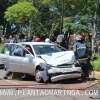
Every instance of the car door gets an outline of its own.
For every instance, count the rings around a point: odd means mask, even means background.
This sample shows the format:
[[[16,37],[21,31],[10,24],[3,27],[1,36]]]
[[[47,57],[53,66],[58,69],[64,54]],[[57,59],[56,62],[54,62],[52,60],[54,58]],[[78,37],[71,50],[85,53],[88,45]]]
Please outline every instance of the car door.
[[[28,49],[27,51],[23,46],[19,45],[15,45],[15,49],[12,53],[9,58],[10,64],[9,63],[9,68],[11,72],[17,72],[26,73],[33,74],[33,70],[34,62],[35,61],[33,56],[29,53],[29,55],[26,54],[26,50],[28,53]]]
[[[35,58],[34,53],[30,45],[26,44],[25,46],[25,44],[23,45],[25,52],[25,65],[26,66],[22,67],[26,69],[26,72],[30,72],[28,73],[33,74],[35,65]]]

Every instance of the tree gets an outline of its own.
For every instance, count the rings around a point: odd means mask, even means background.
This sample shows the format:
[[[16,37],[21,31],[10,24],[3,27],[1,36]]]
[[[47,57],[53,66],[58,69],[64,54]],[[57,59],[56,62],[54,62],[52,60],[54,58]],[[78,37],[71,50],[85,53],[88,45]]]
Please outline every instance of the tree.
[[[20,26],[22,26],[23,24],[27,24],[25,25],[29,26],[29,34],[31,30],[31,26],[32,18],[36,18],[38,10],[32,5],[32,3],[25,1],[22,2],[19,2],[15,4],[10,7],[8,7],[7,11],[5,13],[5,17],[7,21],[11,23],[15,23]]]
[[[5,11],[5,16],[6,20],[10,22],[23,23],[32,19],[31,18],[33,15],[35,18],[37,11],[38,10],[34,7],[33,7],[31,3],[24,1],[26,2],[19,2],[16,4],[8,8],[6,12]]]
[[[32,17],[26,17],[28,16],[20,17],[20,20],[19,17],[15,17],[16,15],[16,13],[20,13],[13,10],[10,15],[12,16],[8,17],[9,13],[8,14],[6,19],[10,21],[11,23],[11,21],[15,21],[14,19],[18,19],[16,20],[17,23],[24,22],[25,22],[31,18],[32,18],[31,24],[32,28],[32,33],[38,34],[45,35],[46,31],[47,32],[51,34],[56,30],[59,30],[61,25],[60,26],[61,22],[61,18],[62,4],[62,0],[9,0],[11,1],[10,4],[13,5],[13,4],[17,2],[28,2],[28,3],[30,2],[32,7],[36,7],[34,8],[38,10],[38,17],[34,18],[33,13]],[[87,27],[87,25],[90,21],[91,19],[91,23],[94,17],[96,9],[96,2],[97,4],[96,0],[64,0],[64,10],[63,8],[64,15],[64,19],[67,17],[71,17],[70,18],[77,16],[75,15],[79,15],[80,16],[81,24]],[[66,23],[67,24],[63,26],[70,26],[75,23],[72,21],[71,23],[64,20],[64,24]],[[22,8],[21,6],[20,10]],[[14,5],[15,6],[17,4]],[[14,9],[16,9],[15,7]],[[16,10],[18,11],[18,9]],[[27,12],[26,10],[25,12]],[[23,16],[22,14],[21,16]],[[19,16],[18,14],[17,15]]]
[[[56,7],[56,3],[54,1],[56,0],[28,0],[30,1],[34,4],[32,5],[35,6],[38,10],[39,11],[38,14],[38,18],[36,19],[36,23],[33,23],[32,27],[33,25],[33,33],[43,36],[48,35],[46,34],[47,32],[49,37],[51,33],[52,34],[54,31],[55,30],[59,27],[60,21],[60,17],[58,12],[58,8]],[[32,22],[34,22],[33,20]]]
[[[67,32],[69,28],[71,29],[72,33],[78,34],[85,33],[90,33],[90,31],[87,24],[86,22],[85,24],[86,20],[87,19],[83,19],[83,16],[80,20],[80,23],[77,23],[73,22],[73,18],[68,18],[70,17],[64,19],[64,27],[66,30]]]
[[[1,27],[2,27],[0,31],[2,30],[2,33],[0,34],[4,34],[5,32],[6,22],[4,18],[4,13],[9,4],[8,0],[0,0],[0,23]]]

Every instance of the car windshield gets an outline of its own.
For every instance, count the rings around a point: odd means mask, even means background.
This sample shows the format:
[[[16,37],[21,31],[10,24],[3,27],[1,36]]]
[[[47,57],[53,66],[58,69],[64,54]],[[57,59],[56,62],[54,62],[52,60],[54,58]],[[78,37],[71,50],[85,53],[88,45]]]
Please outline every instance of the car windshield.
[[[37,55],[48,54],[49,53],[53,53],[65,51],[64,49],[55,45],[33,45],[33,47]]]

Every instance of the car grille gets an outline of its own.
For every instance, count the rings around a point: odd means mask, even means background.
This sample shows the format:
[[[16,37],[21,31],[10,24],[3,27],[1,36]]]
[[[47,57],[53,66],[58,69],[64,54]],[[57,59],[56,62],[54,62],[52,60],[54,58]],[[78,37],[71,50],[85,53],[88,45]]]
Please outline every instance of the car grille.
[[[58,65],[57,67],[62,68],[72,68],[73,67],[72,64],[60,64],[62,65]]]

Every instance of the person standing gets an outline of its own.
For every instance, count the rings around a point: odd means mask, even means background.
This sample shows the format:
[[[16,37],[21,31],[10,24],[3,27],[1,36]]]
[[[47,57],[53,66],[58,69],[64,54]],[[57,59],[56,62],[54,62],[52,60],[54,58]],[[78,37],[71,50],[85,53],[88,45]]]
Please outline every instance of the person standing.
[[[77,63],[81,66],[82,70],[82,78],[84,79],[89,78],[90,71],[92,71],[92,69],[93,69],[91,64],[90,61],[89,55],[88,48],[85,43],[85,41],[81,36],[77,36],[76,39],[73,49],[74,49],[76,59]]]

